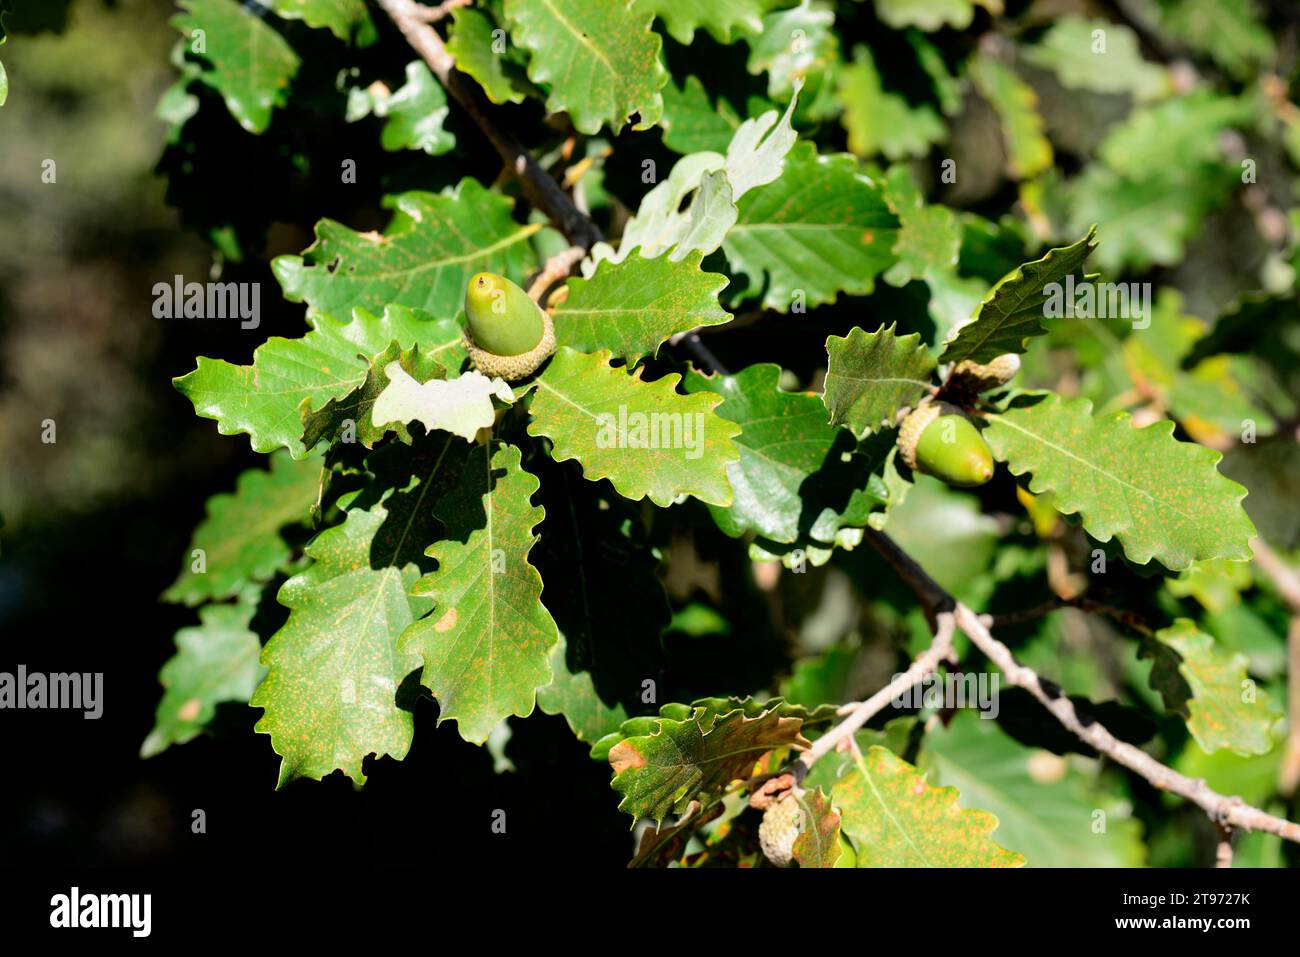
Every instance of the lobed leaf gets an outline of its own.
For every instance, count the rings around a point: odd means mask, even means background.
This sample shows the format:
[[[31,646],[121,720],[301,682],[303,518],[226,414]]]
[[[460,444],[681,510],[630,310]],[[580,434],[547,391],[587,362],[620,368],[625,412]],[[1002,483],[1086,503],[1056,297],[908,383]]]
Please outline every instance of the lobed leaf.
[[[1014,475],[1032,474],[1028,489],[1035,494],[1051,493],[1053,506],[1064,515],[1079,514],[1088,533],[1103,543],[1117,537],[1130,561],[1142,565],[1154,558],[1168,569],[1182,570],[1199,560],[1218,558],[1245,560],[1251,557],[1249,541],[1256,531],[1240,504],[1247,490],[1216,472],[1221,453],[1193,444],[1173,440],[1174,423],[1164,420],[1136,429],[1125,412],[1094,418],[1087,398],[1064,401],[1057,395],[1036,395],[1019,398],[1002,414],[991,415],[984,435],[998,460],[1006,462]]]
[[[715,413],[721,397],[680,394],[674,389],[681,376],[672,373],[652,382],[643,380],[644,366],[632,373],[611,366],[608,350],[586,355],[562,346],[538,379],[528,434],[550,438],[556,461],[578,460],[588,481],[608,478],[621,495],[634,500],[647,497],[660,507],[670,505],[680,496],[691,495],[708,504],[730,505],[733,492],[726,476],[727,465],[740,454],[733,440],[741,429]]]

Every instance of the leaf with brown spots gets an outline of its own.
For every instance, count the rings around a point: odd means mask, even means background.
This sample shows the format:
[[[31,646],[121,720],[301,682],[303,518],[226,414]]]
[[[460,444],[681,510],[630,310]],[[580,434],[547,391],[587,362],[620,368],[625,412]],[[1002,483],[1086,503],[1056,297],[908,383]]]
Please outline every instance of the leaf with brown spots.
[[[266,671],[258,662],[261,646],[258,635],[248,628],[256,607],[255,592],[250,592],[233,604],[209,604],[199,609],[200,625],[180,629],[175,636],[177,652],[162,668],[158,678],[166,691],[157,708],[154,727],[141,747],[141,757],[149,757],[161,752],[171,745],[185,743],[200,734],[213,717],[218,704],[227,701],[246,702]]]
[[[858,853],[857,867],[1021,867],[1025,862],[1022,855],[1003,849],[990,837],[998,824],[996,816],[980,810],[962,810],[958,805],[958,790],[950,787],[930,787],[922,773],[884,747],[873,746],[832,789],[832,800],[842,815],[841,826]]]
[[[839,843],[840,815],[836,812],[826,794],[820,789],[804,791],[795,798],[799,803],[803,816],[802,827],[793,847],[793,856],[801,868],[832,868],[842,852]]]
[[[270,669],[249,704],[266,710],[255,730],[270,735],[274,749],[283,757],[277,788],[297,777],[320,779],[339,768],[356,782],[363,782],[362,762],[370,753],[404,758],[412,738],[412,716],[396,704],[397,687],[405,674],[395,644],[403,628],[430,607],[427,601],[407,595],[419,572],[415,565],[371,567],[371,547],[387,517],[387,508],[380,503],[367,510],[356,508],[349,512],[344,523],[320,534],[306,550],[316,563],[284,584],[277,599],[290,610],[289,619],[264,648],[261,661]]]
[[[436,602],[431,615],[408,626],[398,644],[410,670],[422,666],[421,683],[431,691],[441,707],[438,721],[455,720],[462,738],[481,745],[506,716],[531,714],[537,690],[550,682],[552,675],[547,657],[558,639],[556,624],[541,603],[542,580],[527,556],[538,538],[532,530],[544,517],[544,510],[530,502],[539,487],[538,479],[522,468],[520,450],[504,444],[490,458],[488,446],[474,446],[457,487],[434,507],[435,515],[447,525],[447,537],[427,550],[439,567],[416,583],[411,594]]]
[[[1258,755],[1268,753],[1274,746],[1271,730],[1281,717],[1268,694],[1248,679],[1247,658],[1218,645],[1213,637],[1200,630],[1189,619],[1177,619],[1174,624],[1157,632],[1144,646],[1143,654],[1156,660],[1150,678],[1151,686],[1160,692],[1168,708],[1184,717],[1189,730],[1202,750],[1209,753],[1224,749],[1243,755]]]
[[[659,824],[671,813],[683,813],[694,799],[708,805],[734,780],[748,777],[755,763],[769,750],[785,747],[808,747],[808,742],[800,733],[801,719],[783,716],[775,709],[750,719],[742,709],[719,715],[706,708],[695,708],[685,720],[653,719],[657,729],[651,733],[624,739],[609,750],[609,760],[616,773],[611,785],[624,796],[618,808],[632,814],[635,821],[647,817]]]
[[[1252,556],[1249,541],[1256,531],[1241,504],[1247,489],[1221,475],[1215,468],[1223,454],[1193,443],[1178,442],[1173,436],[1174,424],[1166,419],[1137,429],[1126,412],[1094,417],[1089,399],[1063,400],[1057,395],[1028,394],[1015,399],[1004,413],[990,416],[984,435],[997,459],[1007,462],[1013,475],[1032,475],[1027,488],[1035,494],[1050,493],[1052,505],[1063,515],[1080,515],[1085,531],[1103,543],[1117,537],[1128,560],[1142,565],[1154,558],[1170,570],[1185,570],[1195,561],[1220,558],[1245,561]]]

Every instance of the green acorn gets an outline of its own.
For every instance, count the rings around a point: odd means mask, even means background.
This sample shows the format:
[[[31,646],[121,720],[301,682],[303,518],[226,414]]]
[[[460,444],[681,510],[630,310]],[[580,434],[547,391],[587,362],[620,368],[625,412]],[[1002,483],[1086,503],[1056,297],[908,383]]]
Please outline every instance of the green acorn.
[[[512,381],[524,378],[537,369],[555,350],[556,342],[551,318],[516,284],[500,274],[482,272],[471,278],[467,289],[465,307],[468,322],[463,338],[474,368],[486,375]]]
[[[792,789],[769,806],[764,813],[759,828],[760,845],[766,858],[779,867],[787,867],[793,859],[793,846],[803,827],[803,811]]]
[[[912,469],[931,475],[953,486],[972,487],[984,484],[992,477],[994,467],[991,451],[979,432],[960,408],[946,403],[926,400],[905,418],[900,429],[898,444],[902,458]]]

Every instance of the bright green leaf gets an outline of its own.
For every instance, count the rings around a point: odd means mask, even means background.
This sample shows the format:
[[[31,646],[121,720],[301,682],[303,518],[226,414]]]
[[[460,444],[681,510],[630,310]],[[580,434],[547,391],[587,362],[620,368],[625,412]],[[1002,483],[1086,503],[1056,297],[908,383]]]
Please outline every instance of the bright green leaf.
[[[618,2],[591,3],[586,0],[505,0],[504,14],[511,27],[512,39],[531,53],[527,72],[532,81],[549,89],[547,108],[554,112],[567,111],[578,130],[591,136],[607,124],[615,133],[635,114],[638,118],[633,129],[645,129],[657,123],[664,107],[660,90],[668,79],[660,58],[661,38],[650,28],[654,13],[640,6]]]
[[[833,787],[832,800],[841,813],[841,827],[852,842],[858,856],[858,867],[1017,867],[1025,864],[1024,856],[1001,847],[990,837],[998,825],[998,819],[986,811],[959,808],[957,788],[929,786],[924,774],[882,746],[872,746]]]
[[[284,450],[270,456],[269,470],[249,469],[240,474],[234,492],[215,495],[208,500],[205,519],[195,530],[179,576],[163,595],[164,600],[192,606],[237,595],[247,584],[266,582],[290,560],[292,550],[279,533],[282,528],[305,521],[320,492],[321,464],[317,457],[295,462]],[[202,571],[195,571],[196,551],[202,551]]]
[[[438,699],[440,723],[455,719],[460,735],[467,741],[483,744],[501,720],[511,715],[527,716],[533,710],[536,691],[552,680],[548,657],[558,637],[555,623],[540,601],[542,581],[528,554],[538,539],[533,530],[545,513],[530,501],[539,487],[537,479],[522,467],[519,449],[504,444],[490,457],[487,445],[475,445],[457,486],[434,507],[434,513],[448,528],[448,537],[427,550],[439,567],[416,583],[411,594],[434,602],[433,611],[400,634],[399,650],[413,668],[422,666],[420,681]]]
[[[620,262],[601,261],[590,279],[570,279],[568,297],[552,309],[558,344],[586,352],[606,349],[631,363],[641,358],[657,354],[660,344],[675,334],[727,322],[732,317],[718,304],[718,293],[728,284],[725,276],[700,270],[700,253],[694,253],[677,262],[664,257],[649,259],[635,254]]]
[[[533,225],[521,226],[511,216],[513,201],[489,191],[472,178],[465,178],[455,189],[439,194],[410,191],[387,199],[397,211],[386,233],[358,233],[332,220],[322,219],[316,226],[316,241],[300,256],[279,256],[273,262],[273,269],[289,301],[304,302],[323,312],[345,316],[358,307],[376,311],[392,304],[424,309],[437,318],[453,318],[462,307],[469,278],[486,268],[521,283],[534,261],[528,240],[541,227]]]
[[[176,653],[163,667],[158,676],[165,692],[157,707],[154,726],[141,747],[141,757],[154,756],[174,744],[182,744],[198,736],[214,717],[217,705],[226,702],[246,703],[266,672],[258,660],[262,645],[258,636],[248,628],[256,609],[256,602],[243,598],[237,604],[209,604],[199,610],[201,625],[181,628],[175,635]]]
[[[1154,558],[1170,570],[1182,570],[1198,560],[1221,558],[1244,560],[1251,556],[1249,541],[1256,531],[1240,504],[1247,491],[1215,470],[1222,453],[1173,439],[1173,423],[1164,419],[1141,429],[1134,427],[1127,412],[1093,418],[1091,401],[1082,398],[1066,401],[1055,395],[1031,395],[1015,400],[1003,414],[991,415],[984,435],[998,460],[1007,462],[1014,475],[1032,474],[1028,489],[1035,494],[1051,493],[1053,506],[1064,515],[1079,514],[1088,533],[1103,543],[1117,537],[1130,561],[1142,565]]]
[[[900,337],[895,334],[895,325],[869,333],[856,326],[847,337],[829,337],[826,343],[828,362],[823,398],[832,425],[845,425],[858,437],[895,426],[898,409],[915,405],[927,392],[936,363],[916,333]]]
[[[784,172],[778,180],[745,196],[739,204],[739,218],[722,243],[731,266],[748,278],[752,291],[762,291],[763,306],[787,312],[799,302],[809,308],[834,300],[838,293],[863,294],[873,290],[875,277],[892,263],[898,222],[885,203],[880,186],[861,172],[855,158],[848,154],[818,155],[811,143],[799,143],[786,159]]]
[[[184,12],[172,18],[171,24],[186,37],[188,54],[204,66],[197,78],[221,94],[233,117],[250,133],[263,133],[269,125],[272,109],[286,105],[289,86],[298,71],[299,57],[279,33],[255,14],[233,0],[179,0]]]
[[[644,366],[632,373],[611,366],[608,350],[586,355],[562,346],[537,381],[528,433],[551,438],[555,460],[577,459],[587,480],[609,479],[622,496],[635,500],[647,497],[660,506],[667,506],[680,496],[691,495],[706,503],[725,506],[732,502],[732,491],[726,476],[727,464],[740,456],[733,439],[741,429],[715,413],[722,397],[711,395],[681,395],[674,389],[681,376],[672,373],[654,381],[643,381]]]

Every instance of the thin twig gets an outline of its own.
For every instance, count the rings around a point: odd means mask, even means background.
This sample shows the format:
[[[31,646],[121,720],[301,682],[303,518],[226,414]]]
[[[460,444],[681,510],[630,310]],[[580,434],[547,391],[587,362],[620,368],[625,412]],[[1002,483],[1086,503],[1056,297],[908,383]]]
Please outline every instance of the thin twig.
[[[443,0],[445,1],[433,7],[416,6],[414,15],[424,22],[431,24],[439,21],[452,13],[455,9],[470,6],[473,0]]]
[[[795,769],[796,779],[800,782],[815,763],[822,757],[836,748],[841,741],[849,739],[868,721],[901,695],[935,671],[941,661],[950,660],[953,654],[952,641],[955,623],[952,613],[942,612],[937,615],[933,641],[927,649],[917,656],[905,673],[898,675],[886,686],[867,699],[855,705],[844,719],[816,740],[812,747],[800,756]]]
[[[1300,615],[1294,615],[1290,620],[1287,637],[1288,651],[1288,703],[1289,719],[1287,744],[1279,771],[1279,793],[1290,800],[1300,788]]]
[[[1267,575],[1276,588],[1279,594],[1295,614],[1300,614],[1300,575],[1281,559],[1258,535],[1251,542],[1256,566]]]
[[[1215,868],[1231,868],[1233,865],[1234,853],[1232,845],[1232,830],[1228,827],[1218,827],[1219,839],[1216,851]]]
[[[1216,825],[1251,831],[1263,831],[1300,844],[1300,826],[1245,804],[1240,798],[1222,795],[1210,788],[1204,780],[1189,778],[1162,764],[1135,746],[1119,740],[1096,720],[1079,714],[1070,700],[1060,688],[1019,663],[1007,646],[994,638],[981,616],[955,600],[885,533],[867,529],[864,536],[887,560],[913,590],[929,613],[936,614],[940,608],[951,611],[956,624],[1001,672],[1012,686],[1024,688],[1055,716],[1060,723],[1095,750],[1147,780],[1154,787],[1180,795],[1201,807]]]
[[[584,258],[586,252],[580,247],[575,246],[566,249],[550,257],[530,284],[527,291],[529,296],[540,305],[545,305],[543,298],[548,289],[555,283],[567,278],[574,266]]]
[[[1143,636],[1152,636],[1153,630],[1139,614],[1079,596],[1074,598],[1056,598],[1031,608],[995,615],[983,615],[986,625],[993,628],[1000,628],[1036,620],[1061,609],[1070,608],[1107,617]]]
[[[1279,768],[1278,789],[1280,794],[1289,799],[1300,789],[1300,576],[1260,538],[1256,537],[1251,543],[1257,567],[1268,576],[1279,594],[1292,611],[1287,636],[1288,660],[1288,734],[1284,754]]]
[[[495,148],[512,174],[518,178],[525,196],[532,205],[543,212],[571,243],[588,250],[602,238],[600,230],[589,217],[583,214],[555,180],[537,162],[513,134],[503,129],[491,119],[487,102],[477,86],[455,70],[455,63],[439,35],[425,20],[424,7],[409,0],[377,0],[413,48],[424,60],[447,91],[469,115]]]

